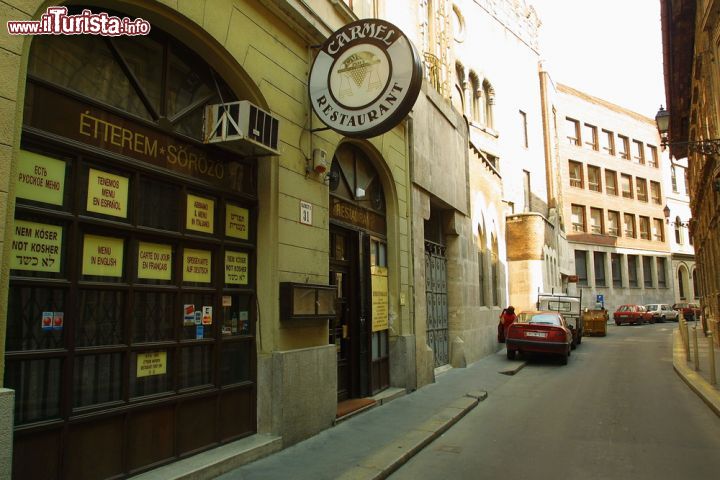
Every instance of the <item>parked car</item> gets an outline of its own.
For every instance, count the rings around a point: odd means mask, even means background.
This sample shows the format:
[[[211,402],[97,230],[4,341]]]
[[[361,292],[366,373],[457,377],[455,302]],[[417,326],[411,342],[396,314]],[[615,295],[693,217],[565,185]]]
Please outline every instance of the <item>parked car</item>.
[[[645,306],[648,312],[652,313],[655,322],[664,322],[668,320],[678,321],[679,316],[679,312],[673,309],[670,305],[666,304],[649,304]]]
[[[685,320],[691,321],[696,319],[696,317],[700,315],[700,307],[698,304],[694,303],[681,302],[673,305],[672,308],[683,314]]]
[[[521,354],[528,352],[534,352],[555,354],[559,356],[562,364],[566,365],[571,352],[573,340],[572,332],[562,315],[558,312],[544,311],[524,311],[519,314],[515,322],[509,326],[506,338],[507,359],[514,359],[517,351]]]
[[[549,311],[561,313],[573,335],[573,339],[572,348],[574,349],[582,343],[582,338],[584,334],[584,323],[581,313],[582,295],[578,296],[573,296],[561,293],[557,293],[546,294],[542,293],[538,295],[536,307],[538,311]]]
[[[648,312],[644,306],[633,304],[626,304],[618,307],[613,316],[616,325],[621,325],[625,323],[635,324],[654,323],[654,318],[652,314]]]

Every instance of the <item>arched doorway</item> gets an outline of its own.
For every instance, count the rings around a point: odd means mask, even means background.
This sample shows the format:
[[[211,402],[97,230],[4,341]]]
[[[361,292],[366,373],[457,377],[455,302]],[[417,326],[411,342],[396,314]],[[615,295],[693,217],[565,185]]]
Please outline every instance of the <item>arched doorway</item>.
[[[338,401],[371,395],[389,387],[388,287],[387,231],[385,195],[379,175],[366,152],[354,144],[343,143],[338,148],[334,156],[329,175],[330,213],[330,262],[329,267],[330,283],[338,288],[337,319],[330,329],[330,343],[337,346]]]
[[[256,432],[255,268],[257,203],[256,161],[202,145],[203,106],[239,98],[204,60],[179,41],[154,27],[150,36],[113,38],[96,36],[40,37],[33,40],[29,57],[10,277],[5,384],[16,391],[13,474],[18,478],[120,478]]]
[[[687,268],[685,265],[681,265],[678,269],[678,291],[680,300],[687,300],[690,293],[689,290],[690,285],[689,280],[689,273]]]

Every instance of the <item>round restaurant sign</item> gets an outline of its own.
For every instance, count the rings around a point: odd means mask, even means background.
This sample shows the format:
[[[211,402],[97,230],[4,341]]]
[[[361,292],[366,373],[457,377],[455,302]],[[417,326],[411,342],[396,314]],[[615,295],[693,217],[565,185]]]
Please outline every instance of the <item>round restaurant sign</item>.
[[[323,45],[314,62],[310,73],[309,90],[313,111],[328,127],[339,133],[352,137],[367,138],[385,133],[399,123],[408,113],[416,101],[422,82],[422,64],[411,42],[397,27],[386,21],[375,19],[364,19],[349,24],[333,33]]]

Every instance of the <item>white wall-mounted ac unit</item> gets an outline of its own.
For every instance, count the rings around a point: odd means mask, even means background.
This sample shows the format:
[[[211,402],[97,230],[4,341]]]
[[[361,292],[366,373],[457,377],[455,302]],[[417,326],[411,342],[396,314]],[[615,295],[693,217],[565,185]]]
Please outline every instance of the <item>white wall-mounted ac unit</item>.
[[[204,132],[204,142],[208,144],[215,144],[244,155],[253,156],[279,155],[278,142],[279,120],[275,117],[248,101],[237,101],[228,103],[209,105],[205,107]]]

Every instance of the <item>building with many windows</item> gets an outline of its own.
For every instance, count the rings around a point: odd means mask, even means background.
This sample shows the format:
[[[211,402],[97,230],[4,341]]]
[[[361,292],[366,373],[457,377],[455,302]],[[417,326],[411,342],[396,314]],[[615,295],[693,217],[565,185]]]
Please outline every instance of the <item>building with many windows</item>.
[[[654,121],[631,111],[563,85],[558,85],[555,101],[563,133],[559,140],[559,166],[563,203],[563,217],[574,262],[578,290],[582,290],[584,299],[594,302],[597,295],[603,295],[605,307],[610,310],[624,303],[672,302],[673,288],[670,251],[667,226],[663,209],[666,203],[660,141]]]

